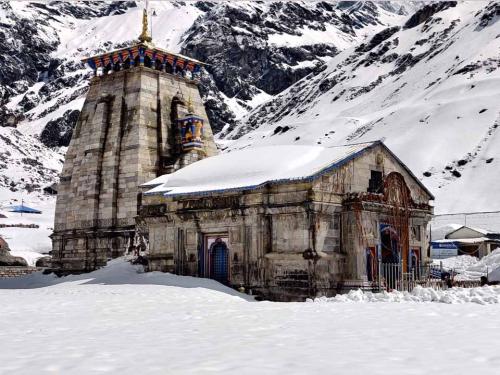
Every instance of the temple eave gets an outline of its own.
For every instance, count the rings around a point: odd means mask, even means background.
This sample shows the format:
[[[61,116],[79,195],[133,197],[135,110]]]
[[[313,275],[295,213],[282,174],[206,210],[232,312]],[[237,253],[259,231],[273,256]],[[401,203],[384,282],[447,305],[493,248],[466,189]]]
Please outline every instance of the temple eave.
[[[160,48],[155,47],[152,43],[146,42],[138,42],[134,45],[83,59],[81,60],[92,69],[96,76],[99,69],[102,69],[103,75],[111,71],[118,71],[124,69],[128,69],[135,66],[139,66],[151,68],[168,73],[176,75],[181,75],[186,78],[197,81],[201,78],[201,70],[202,66],[207,65],[197,60],[178,54],[168,52]]]
[[[91,60],[102,58],[106,56],[110,56],[131,50],[137,48],[145,48],[147,52],[150,50],[154,53],[158,53],[171,56],[177,59],[180,59],[191,62],[197,65],[204,66],[211,65],[200,61],[180,54],[169,52],[161,48],[155,46],[151,43],[145,42],[139,42],[136,44],[109,52],[102,53],[81,59],[82,62],[86,63]]]

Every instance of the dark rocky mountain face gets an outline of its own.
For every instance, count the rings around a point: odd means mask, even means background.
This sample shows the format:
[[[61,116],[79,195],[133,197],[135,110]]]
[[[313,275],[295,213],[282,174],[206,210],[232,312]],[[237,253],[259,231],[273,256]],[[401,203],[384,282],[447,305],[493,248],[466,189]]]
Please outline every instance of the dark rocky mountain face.
[[[73,129],[77,121],[80,114],[80,110],[67,110],[61,118],[54,120],[49,121],[43,130],[40,136],[41,142],[48,147],[55,147],[68,146],[70,142],[72,134]]]
[[[58,42],[57,34],[52,34],[51,38],[47,38],[42,35],[42,29],[38,26],[47,24],[47,20],[41,20],[39,25],[33,20],[20,18],[11,12],[11,5],[7,2],[0,3],[0,9],[5,12],[6,16],[0,29],[0,49],[0,103],[4,103],[12,96],[25,91],[38,80],[39,73],[49,65],[51,52],[57,48]],[[6,117],[10,113],[4,113],[2,117]],[[6,112],[5,108],[2,109]]]
[[[436,13],[440,11],[444,10],[450,7],[455,7],[458,3],[455,1],[444,1],[425,5],[414,14],[410,17],[403,27],[406,29],[415,27],[422,23],[426,21]]]
[[[338,52],[334,46],[319,42],[308,46],[292,47],[275,46],[269,43],[269,34],[301,35],[300,28],[309,27],[325,30],[325,25],[334,24],[345,33],[355,35],[349,17],[342,18],[332,6],[327,9],[320,2],[314,9],[306,9],[301,3],[287,2],[273,3],[268,7],[260,7],[257,3],[249,5],[247,9],[234,7],[230,4],[218,4],[208,12],[194,25],[188,31],[182,52],[211,64],[207,69],[213,77],[219,89],[228,96],[250,101],[256,88],[272,95],[277,94],[310,72],[312,68],[294,70],[290,69],[283,70],[283,64],[296,67],[299,62],[334,55]]]
[[[315,74],[321,71],[326,61],[340,51],[340,47],[326,35],[315,40],[294,45],[293,41],[299,38],[308,39],[304,34],[309,30],[318,31],[336,30],[336,34],[354,44],[360,30],[368,26],[379,26],[384,24],[380,17],[380,10],[386,8],[395,13],[405,12],[404,8],[391,6],[387,3],[375,4],[371,2],[290,2],[248,2],[236,5],[229,2],[217,3],[199,1],[196,6],[205,12],[186,33],[181,52],[210,64],[207,68],[213,83],[203,83],[209,87],[202,87],[202,92],[208,94],[206,104],[213,129],[218,133],[226,125],[234,126],[234,118],[227,107],[220,104],[221,97],[215,92],[219,91],[229,98],[235,98],[242,107],[252,109],[248,102],[261,92],[271,95],[276,95],[309,74]]]
[[[123,13],[128,9],[137,5],[134,1],[114,2],[108,3],[96,1],[92,2],[67,2],[61,1],[39,2],[33,2],[26,4],[26,8],[31,14],[36,13],[36,18],[19,16],[13,9],[12,4],[4,0],[0,4],[0,10],[5,15],[0,23],[0,126],[10,126],[24,119],[24,113],[35,107],[40,101],[40,96],[29,89],[38,81],[44,81],[48,84],[43,87],[39,94],[43,96],[49,94],[55,80],[59,79],[74,68],[75,64],[66,62],[66,69],[62,66],[65,62],[51,57],[52,53],[56,50],[60,43],[60,39],[54,24],[58,22],[57,17],[65,16],[76,19],[89,19]],[[21,101],[19,111],[8,110],[4,105],[10,98],[26,91],[25,97]],[[73,82],[65,82],[69,85]]]

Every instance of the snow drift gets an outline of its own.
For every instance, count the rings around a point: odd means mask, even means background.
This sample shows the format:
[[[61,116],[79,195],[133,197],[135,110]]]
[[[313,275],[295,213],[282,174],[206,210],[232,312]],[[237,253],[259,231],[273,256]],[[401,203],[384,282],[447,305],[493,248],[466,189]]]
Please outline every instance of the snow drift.
[[[435,265],[442,265],[444,269],[456,272],[455,280],[477,280],[484,276],[488,275],[488,281],[500,281],[500,248],[495,250],[490,254],[480,259],[467,255],[462,255],[433,261]]]
[[[496,304],[500,303],[500,287],[496,286],[488,286],[473,288],[454,288],[442,290],[437,290],[430,288],[423,288],[418,286],[410,292],[397,292],[399,291],[376,293],[368,292],[364,292],[360,290],[350,291],[348,294],[338,295],[332,298],[322,297],[309,301],[312,302],[323,303],[327,302],[346,303],[358,302],[359,303],[384,302],[432,302],[452,304],[472,303],[483,304]]]
[[[133,265],[124,258],[118,258],[108,262],[107,266],[92,272],[79,275],[71,275],[63,277],[58,277],[53,274],[45,275],[40,272],[30,274],[22,277],[7,279],[0,279],[0,289],[28,289],[50,287],[55,286],[59,287],[81,285],[155,285],[173,288],[205,289],[231,296],[235,296],[249,301],[253,300],[253,297],[240,293],[213,280],[209,279],[181,276],[159,272],[144,272],[142,265]]]

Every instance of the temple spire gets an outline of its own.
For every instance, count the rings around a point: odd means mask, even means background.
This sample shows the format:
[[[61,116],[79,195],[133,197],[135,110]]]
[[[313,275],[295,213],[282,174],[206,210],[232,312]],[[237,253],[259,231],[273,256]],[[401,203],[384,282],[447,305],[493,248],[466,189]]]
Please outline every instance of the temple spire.
[[[152,42],[152,38],[149,33],[148,28],[148,9],[147,11],[148,6],[148,2],[146,2],[146,6],[143,11],[142,26],[142,31],[139,37],[139,41],[142,42]]]

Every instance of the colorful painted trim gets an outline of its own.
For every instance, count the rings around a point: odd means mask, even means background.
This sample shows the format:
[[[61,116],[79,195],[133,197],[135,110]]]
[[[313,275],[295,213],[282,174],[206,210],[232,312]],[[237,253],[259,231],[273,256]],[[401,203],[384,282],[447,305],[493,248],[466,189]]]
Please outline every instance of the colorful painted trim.
[[[139,62],[143,63],[146,56],[153,61],[159,61],[163,66],[167,64],[171,66],[173,70],[179,70],[188,71],[195,74],[201,72],[201,66],[206,64],[199,61],[164,51],[156,48],[152,48],[142,44],[139,44],[128,48],[84,59],[82,61],[88,65],[94,71],[101,67],[123,63],[129,60],[131,65],[135,65],[135,60],[139,55]]]

